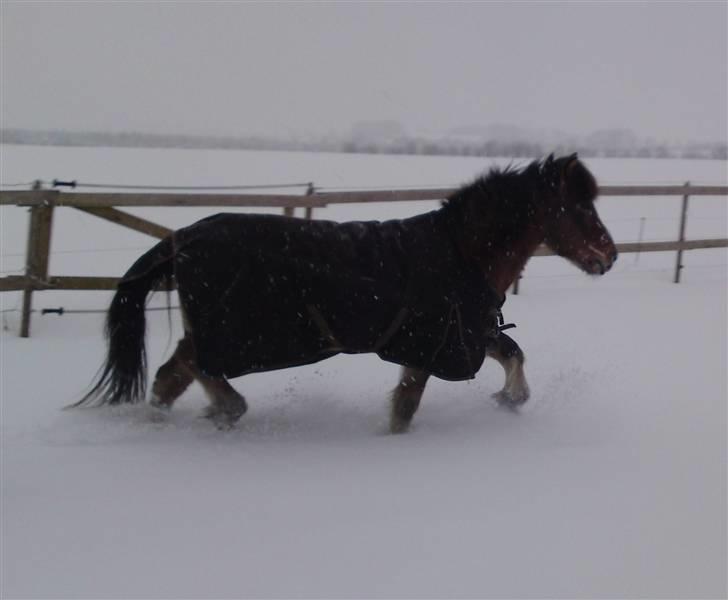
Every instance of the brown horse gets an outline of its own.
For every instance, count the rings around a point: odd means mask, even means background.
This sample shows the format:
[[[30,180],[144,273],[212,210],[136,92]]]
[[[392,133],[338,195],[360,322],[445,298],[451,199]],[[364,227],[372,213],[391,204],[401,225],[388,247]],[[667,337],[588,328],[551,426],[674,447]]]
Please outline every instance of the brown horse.
[[[337,223],[261,215],[216,215],[174,233],[137,260],[121,280],[107,316],[106,333],[109,343],[107,360],[94,387],[78,404],[113,404],[142,401],[145,395],[144,306],[146,296],[162,280],[175,280],[180,297],[185,334],[171,358],[156,371],[151,404],[168,410],[194,379],[199,381],[212,401],[206,413],[220,428],[233,425],[247,410],[247,402],[226,380],[240,375],[315,362],[339,353],[372,352],[405,368],[392,396],[391,432],[407,430],[430,375],[452,380],[473,378],[487,355],[504,367],[507,381],[495,399],[513,409],[527,401],[529,393],[523,371],[524,355],[516,343],[502,332],[500,310],[507,290],[541,242],[591,275],[605,274],[617,258],[616,248],[593,207],[598,188],[594,177],[575,155],[535,162],[522,169],[494,170],[456,192],[436,211],[399,221]]]

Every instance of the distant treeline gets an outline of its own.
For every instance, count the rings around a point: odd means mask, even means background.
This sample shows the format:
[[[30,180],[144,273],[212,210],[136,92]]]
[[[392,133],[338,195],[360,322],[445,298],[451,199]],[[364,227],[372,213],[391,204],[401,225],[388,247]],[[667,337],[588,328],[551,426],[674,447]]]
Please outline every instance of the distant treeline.
[[[480,156],[487,157],[531,157],[542,156],[552,152],[559,154],[577,151],[584,157],[709,159],[728,160],[728,146],[724,143],[692,143],[671,145],[656,143],[617,144],[613,146],[603,143],[593,146],[586,142],[567,143],[551,145],[535,142],[444,138],[436,139],[413,136],[402,136],[391,139],[363,140],[345,136],[303,139],[278,139],[259,136],[201,136],[177,134],[156,134],[137,132],[87,132],[56,130],[7,129],[0,129],[0,142],[8,144],[90,147],[168,148],[201,149],[306,151],[383,154]]]

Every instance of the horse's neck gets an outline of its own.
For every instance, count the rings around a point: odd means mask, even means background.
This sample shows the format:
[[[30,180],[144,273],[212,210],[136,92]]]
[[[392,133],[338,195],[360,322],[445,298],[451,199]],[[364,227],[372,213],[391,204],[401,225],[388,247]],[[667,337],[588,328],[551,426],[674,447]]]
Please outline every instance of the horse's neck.
[[[495,187],[489,190],[489,180],[467,188],[454,196],[444,208],[443,217],[448,219],[451,234],[462,258],[468,262],[476,264],[490,283],[499,293],[504,294],[519,275],[544,238],[543,217],[537,207],[542,204],[536,196],[540,187],[525,172],[517,176],[511,175],[502,181],[492,183]]]
[[[530,228],[515,236],[506,237],[502,231],[494,231],[487,237],[489,244],[487,249],[478,261],[486,277],[490,283],[500,294],[504,294],[520,274],[528,261],[542,241],[542,237],[536,228]]]
[[[478,231],[478,240],[473,244],[468,242],[465,236],[467,228],[466,221],[468,217],[462,213],[452,213],[442,209],[427,214],[450,229],[451,238],[460,255],[466,262],[475,263],[498,293],[504,294],[513,283],[543,240],[543,234],[535,224],[526,227],[519,231],[504,231],[500,224],[502,220],[497,218],[493,219],[491,227]]]
[[[485,276],[493,287],[501,294],[505,294],[509,288],[520,274],[528,261],[535,251],[539,244],[540,240],[531,240],[525,239],[512,241],[509,246],[500,248],[494,247],[491,255],[485,258],[482,264]]]

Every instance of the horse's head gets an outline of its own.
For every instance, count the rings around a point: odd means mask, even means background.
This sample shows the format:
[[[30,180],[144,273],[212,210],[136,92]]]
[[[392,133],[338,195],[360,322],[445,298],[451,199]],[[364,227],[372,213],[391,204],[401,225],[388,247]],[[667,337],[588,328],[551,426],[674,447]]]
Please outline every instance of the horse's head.
[[[617,250],[609,233],[597,214],[594,204],[598,191],[596,180],[586,167],[578,160],[577,154],[571,156],[554,159],[552,154],[545,160],[540,169],[541,180],[544,188],[543,207],[543,225],[546,245],[555,253],[571,261],[588,274],[603,275],[611,268],[617,257]]]

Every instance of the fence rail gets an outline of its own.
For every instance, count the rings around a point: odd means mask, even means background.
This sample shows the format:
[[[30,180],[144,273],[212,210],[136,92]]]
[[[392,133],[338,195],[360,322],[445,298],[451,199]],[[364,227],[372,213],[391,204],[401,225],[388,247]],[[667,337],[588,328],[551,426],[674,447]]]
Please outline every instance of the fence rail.
[[[304,195],[282,194],[206,194],[174,193],[98,193],[64,192],[53,190],[0,191],[0,205],[73,207],[78,208],[119,207],[246,207],[321,208],[333,204],[441,200],[455,192],[459,188],[439,188],[421,189],[411,189],[350,191],[319,191]],[[603,186],[599,188],[599,196],[728,196],[728,186],[712,185],[633,185],[629,186]]]
[[[283,208],[285,214],[293,216],[295,208],[304,208],[306,218],[311,218],[314,209],[336,204],[441,200],[455,192],[457,188],[333,191],[317,191],[311,183],[304,195],[285,194],[193,193],[83,193],[41,189],[0,191],[0,206],[29,207],[31,215],[27,242],[25,275],[0,277],[0,291],[23,291],[23,304],[20,336],[29,337],[33,292],[44,290],[115,290],[119,277],[50,276],[48,272],[54,208],[69,207],[151,236],[162,239],[173,231],[168,228],[120,210],[115,207],[258,207]],[[659,185],[601,186],[599,191],[600,196],[682,196],[682,205],[678,241],[642,242],[616,244],[620,253],[677,251],[674,282],[679,282],[682,268],[682,253],[687,250],[728,247],[728,239],[685,240],[689,196],[728,196],[728,186],[720,185]],[[546,256],[554,254],[547,248],[542,246],[536,252],[536,256]],[[514,285],[514,293],[518,293],[518,280]]]

